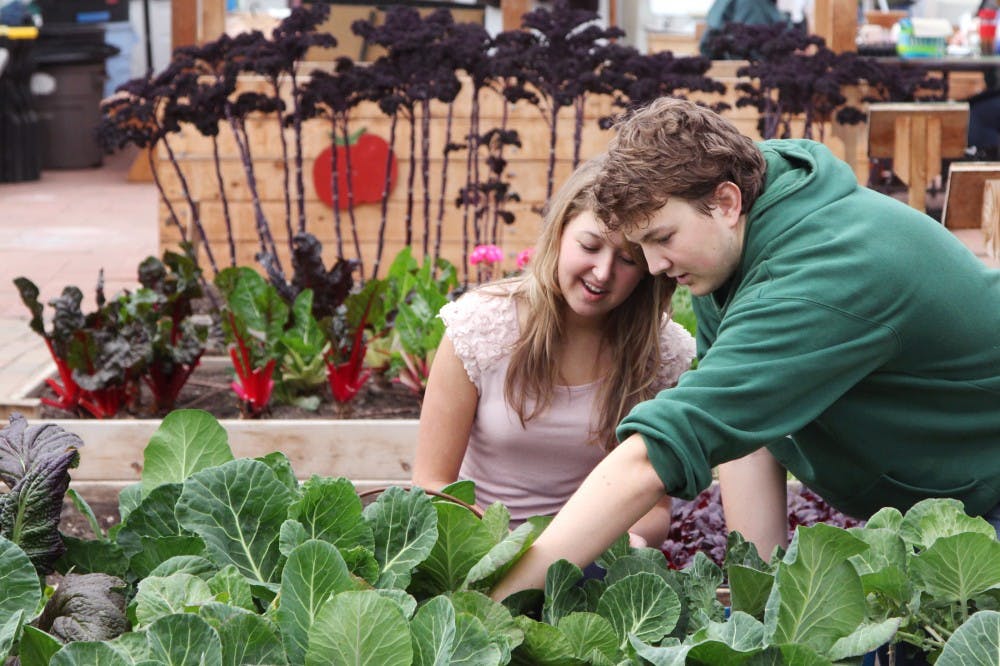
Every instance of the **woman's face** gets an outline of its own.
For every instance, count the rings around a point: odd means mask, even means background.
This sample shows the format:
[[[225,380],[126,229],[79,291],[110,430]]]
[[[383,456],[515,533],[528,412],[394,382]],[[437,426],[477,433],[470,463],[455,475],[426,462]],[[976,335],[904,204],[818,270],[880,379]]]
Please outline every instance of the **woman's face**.
[[[591,211],[583,211],[571,219],[564,228],[560,244],[557,272],[559,286],[568,308],[567,316],[574,316],[588,323],[601,322],[615,308],[628,298],[646,273],[645,269],[633,260],[625,247],[625,240],[621,233],[610,233]]]

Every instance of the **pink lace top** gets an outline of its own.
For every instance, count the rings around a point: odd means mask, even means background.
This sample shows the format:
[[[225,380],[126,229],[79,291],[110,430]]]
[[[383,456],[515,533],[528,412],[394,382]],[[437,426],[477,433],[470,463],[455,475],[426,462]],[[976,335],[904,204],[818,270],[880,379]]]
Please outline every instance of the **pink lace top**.
[[[440,314],[446,326],[446,332],[479,395],[477,411],[459,477],[476,482],[478,503],[485,507],[499,500],[508,508],[515,524],[533,515],[551,515],[558,511],[587,475],[606,454],[601,446],[591,443],[593,425],[586,417],[596,418],[595,400],[601,380],[584,385],[556,387],[550,406],[544,413],[522,425],[515,411],[508,408],[504,395],[504,385],[512,348],[520,334],[514,297],[486,293],[477,289],[442,308]],[[695,344],[691,335],[677,323],[665,319],[661,334],[662,361],[660,367],[658,390],[673,386],[682,372],[688,369],[695,354]]]

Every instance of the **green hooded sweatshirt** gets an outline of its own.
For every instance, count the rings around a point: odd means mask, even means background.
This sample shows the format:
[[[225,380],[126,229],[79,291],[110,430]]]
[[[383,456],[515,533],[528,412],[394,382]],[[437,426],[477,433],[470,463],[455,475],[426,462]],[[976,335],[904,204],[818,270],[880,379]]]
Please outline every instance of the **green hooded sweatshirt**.
[[[796,477],[841,511],[862,518],[887,505],[903,511],[925,497],[951,497],[964,501],[967,512],[980,515],[1000,503],[1000,271],[989,269],[940,224],[902,203],[858,185],[853,171],[821,144],[804,140],[775,140],[759,144],[767,162],[766,187],[747,215],[743,256],[729,284],[696,301],[699,367],[682,375],[678,385],[635,407],[616,430],[620,440],[638,432],[644,437],[650,460],[670,494],[689,499],[710,484],[712,467],[766,446]]]

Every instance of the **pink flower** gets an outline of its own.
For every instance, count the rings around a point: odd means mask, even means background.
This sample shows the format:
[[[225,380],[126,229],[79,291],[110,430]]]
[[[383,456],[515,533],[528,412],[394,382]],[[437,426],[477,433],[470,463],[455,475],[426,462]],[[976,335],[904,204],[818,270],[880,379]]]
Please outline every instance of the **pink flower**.
[[[535,247],[527,247],[516,255],[516,265],[519,270],[523,270],[530,261],[535,251]]]
[[[479,245],[475,247],[470,255],[469,260],[470,265],[476,265],[483,262],[490,264],[495,264],[500,263],[503,259],[503,252],[498,246],[490,244],[488,245]]]

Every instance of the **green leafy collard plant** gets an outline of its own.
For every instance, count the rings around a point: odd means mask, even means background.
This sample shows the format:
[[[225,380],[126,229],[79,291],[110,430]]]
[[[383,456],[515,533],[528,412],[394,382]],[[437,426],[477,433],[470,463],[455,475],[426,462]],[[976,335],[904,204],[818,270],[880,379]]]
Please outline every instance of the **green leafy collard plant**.
[[[631,548],[623,537],[598,559],[605,578],[584,580],[578,567],[562,560],[548,569],[544,590],[517,593],[500,605],[485,594],[531,544],[546,521],[535,519],[511,531],[507,509],[496,503],[477,516],[464,505],[476,501],[473,484],[463,481],[446,489],[460,504],[413,489],[389,488],[366,506],[348,479],[315,477],[299,482],[287,458],[278,451],[256,459],[234,458],[220,423],[203,411],[183,410],[170,413],[145,450],[142,480],[120,493],[121,524],[89,541],[69,541],[58,569],[73,569],[69,595],[53,596],[40,614],[41,582],[22,547],[0,537],[0,659],[16,650],[24,663],[187,663],[185,655],[197,654],[202,663],[249,664],[612,664],[848,664],[926,621],[914,615],[965,604],[967,611],[936,659],[940,666],[999,663],[1000,615],[988,600],[1000,583],[995,573],[997,540],[953,502],[935,499],[917,505],[904,516],[890,510],[878,513],[868,527],[845,530],[825,525],[798,529],[789,549],[767,564],[735,533],[724,569],[700,555],[684,571],[669,570],[659,550]],[[913,588],[906,608],[879,607],[877,596],[909,584]],[[727,619],[715,592],[728,574],[733,610]],[[896,537],[914,553],[896,559]]]

